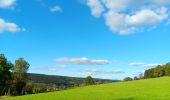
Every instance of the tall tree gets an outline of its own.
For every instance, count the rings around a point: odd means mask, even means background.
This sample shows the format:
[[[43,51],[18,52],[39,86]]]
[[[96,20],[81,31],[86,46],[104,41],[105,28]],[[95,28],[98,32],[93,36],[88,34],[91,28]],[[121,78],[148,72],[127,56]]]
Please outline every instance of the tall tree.
[[[13,82],[14,86],[13,87],[15,91],[14,95],[15,93],[15,95],[19,95],[23,92],[22,91],[26,84],[27,78],[27,72],[29,68],[29,66],[30,66],[28,62],[22,58],[20,58],[16,60],[15,63],[13,70]]]
[[[87,85],[94,85],[95,83],[95,82],[91,76],[89,76],[84,79],[84,84]]]
[[[11,72],[10,71],[13,66],[7,59],[3,54],[0,54],[0,95],[4,95],[5,91],[6,93],[10,84],[11,76]]]
[[[26,74],[28,70],[30,65],[29,64],[26,60],[23,59],[25,58],[20,58],[16,60],[15,61],[15,65],[13,70],[14,72],[22,74]]]

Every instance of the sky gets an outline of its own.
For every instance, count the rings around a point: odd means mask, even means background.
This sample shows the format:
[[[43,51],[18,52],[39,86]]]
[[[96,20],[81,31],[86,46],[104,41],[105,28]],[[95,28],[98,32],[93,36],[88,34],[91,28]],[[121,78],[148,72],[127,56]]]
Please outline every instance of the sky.
[[[97,0],[0,0],[0,53],[5,54],[9,61],[14,62],[17,58],[22,57],[29,62],[30,66],[29,73],[36,73],[52,75],[57,75],[77,77],[82,77],[91,76],[96,78],[113,79],[122,79],[127,76],[132,77],[137,76],[142,73],[147,69],[155,67],[158,65],[164,64],[170,61],[170,45],[169,47],[170,39],[170,0]]]

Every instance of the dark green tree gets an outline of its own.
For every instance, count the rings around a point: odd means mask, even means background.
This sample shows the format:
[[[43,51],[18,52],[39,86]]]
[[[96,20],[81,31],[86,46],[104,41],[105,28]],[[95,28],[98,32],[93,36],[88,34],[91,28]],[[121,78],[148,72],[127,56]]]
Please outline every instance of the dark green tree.
[[[164,65],[158,65],[157,67],[146,70],[144,74],[144,78],[153,78],[165,76],[170,76],[170,63],[168,63]]]
[[[165,67],[164,67],[160,65],[159,65],[155,68],[154,69],[154,77],[160,77],[165,76]]]
[[[4,95],[4,93],[8,91],[10,84],[11,76],[11,72],[10,71],[13,66],[7,59],[3,54],[0,54],[0,95]]]
[[[84,84],[87,85],[94,85],[95,83],[95,82],[91,76],[89,76],[84,79]]]
[[[134,80],[130,77],[126,77],[122,80],[125,81],[131,81]]]
[[[166,76],[170,76],[170,63],[166,63],[168,64],[164,65],[165,67],[165,74]]]
[[[134,80],[138,80],[140,79],[136,76],[135,75]]]

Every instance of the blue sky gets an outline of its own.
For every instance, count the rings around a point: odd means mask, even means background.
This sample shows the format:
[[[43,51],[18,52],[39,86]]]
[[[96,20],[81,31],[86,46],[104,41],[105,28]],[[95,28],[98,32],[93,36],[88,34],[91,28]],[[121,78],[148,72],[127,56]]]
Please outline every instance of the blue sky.
[[[170,46],[167,44],[170,43],[170,11],[169,13],[170,0],[144,0],[142,1],[132,0],[63,0],[0,0],[0,53],[5,54],[8,59],[13,62],[19,57],[23,57],[31,64],[29,72],[34,73],[38,73],[54,75],[58,75],[82,77],[90,75],[99,78],[118,79],[122,79],[127,76],[131,76],[132,77],[140,73],[149,68],[154,67],[159,64],[163,64],[170,61]]]

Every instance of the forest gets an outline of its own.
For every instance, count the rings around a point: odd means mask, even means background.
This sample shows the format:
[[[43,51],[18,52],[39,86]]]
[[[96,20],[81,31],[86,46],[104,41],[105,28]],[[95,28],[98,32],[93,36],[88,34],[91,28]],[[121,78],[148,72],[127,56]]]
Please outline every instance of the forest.
[[[170,76],[170,63],[169,63],[162,65],[158,65],[157,67],[146,70],[144,74],[144,78],[153,78],[165,76]]]

